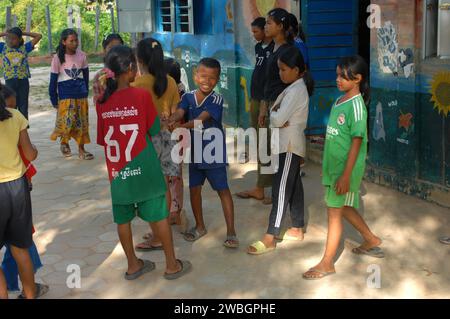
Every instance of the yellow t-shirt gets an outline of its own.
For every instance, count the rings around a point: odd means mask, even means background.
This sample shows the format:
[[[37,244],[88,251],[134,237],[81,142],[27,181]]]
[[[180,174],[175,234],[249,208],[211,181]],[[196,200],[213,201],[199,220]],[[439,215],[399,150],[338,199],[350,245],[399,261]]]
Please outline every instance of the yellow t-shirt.
[[[6,120],[0,122],[0,183],[10,182],[20,178],[26,173],[26,168],[21,158],[18,147],[20,132],[28,128],[28,122],[24,116],[18,111],[14,109],[6,108],[12,115],[12,117]]]
[[[155,81],[154,76],[150,74],[146,74],[136,78],[135,82],[131,84],[131,86],[148,90],[152,96],[153,102],[160,116],[163,112],[169,115],[173,114],[172,113],[172,108],[175,107],[176,108],[180,102],[180,98],[177,85],[175,81],[171,76],[167,76],[168,80],[168,86],[166,91],[162,97],[160,98],[157,97],[153,89]]]

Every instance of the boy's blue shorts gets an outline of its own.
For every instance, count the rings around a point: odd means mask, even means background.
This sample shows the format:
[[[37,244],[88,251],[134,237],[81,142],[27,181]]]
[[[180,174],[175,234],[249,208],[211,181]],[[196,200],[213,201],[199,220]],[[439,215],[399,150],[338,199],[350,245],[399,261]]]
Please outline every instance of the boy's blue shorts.
[[[226,166],[217,168],[207,169],[199,169],[196,165],[191,163],[189,166],[189,187],[192,188],[204,185],[206,179],[208,180],[213,190],[217,191],[221,191],[229,189],[227,178],[227,170]]]

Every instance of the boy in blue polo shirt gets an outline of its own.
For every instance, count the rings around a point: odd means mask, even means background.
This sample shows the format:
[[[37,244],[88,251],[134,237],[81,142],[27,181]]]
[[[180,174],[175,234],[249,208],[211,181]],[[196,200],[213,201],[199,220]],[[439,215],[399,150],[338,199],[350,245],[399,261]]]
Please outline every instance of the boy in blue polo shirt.
[[[169,119],[169,125],[173,126],[177,122],[184,118],[188,121],[179,127],[190,129],[192,139],[191,148],[191,161],[189,165],[189,179],[191,204],[196,222],[196,226],[186,232],[184,236],[185,240],[193,242],[206,235],[207,231],[203,218],[202,203],[202,187],[207,179],[214,190],[218,192],[221,202],[227,226],[227,237],[223,245],[228,248],[237,248],[239,243],[234,226],[234,206],[227,180],[227,157],[225,143],[225,135],[222,124],[223,102],[223,97],[213,91],[220,79],[221,67],[217,60],[210,58],[205,58],[200,61],[194,77],[198,89],[184,95],[178,109]],[[195,141],[202,141],[201,147],[195,145]],[[222,149],[211,147],[219,144]]]

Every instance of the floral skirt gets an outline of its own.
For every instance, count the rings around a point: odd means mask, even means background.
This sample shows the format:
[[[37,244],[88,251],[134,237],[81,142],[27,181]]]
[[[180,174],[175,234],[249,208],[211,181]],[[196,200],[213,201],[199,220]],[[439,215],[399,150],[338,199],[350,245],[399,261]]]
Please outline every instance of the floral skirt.
[[[68,143],[72,137],[78,144],[90,144],[89,129],[89,110],[87,97],[83,99],[68,99],[60,100],[59,102],[55,128],[51,136],[51,140],[55,141],[59,138],[61,139],[61,143]]]

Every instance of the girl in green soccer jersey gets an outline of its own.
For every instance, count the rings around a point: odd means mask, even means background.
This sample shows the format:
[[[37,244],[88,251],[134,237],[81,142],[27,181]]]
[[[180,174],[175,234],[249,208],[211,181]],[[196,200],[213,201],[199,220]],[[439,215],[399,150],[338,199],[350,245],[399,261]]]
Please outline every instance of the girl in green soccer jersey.
[[[364,243],[352,252],[356,254],[364,254],[380,258],[385,257],[380,247],[382,240],[373,234],[357,210],[359,206],[359,190],[364,175],[368,141],[367,128],[367,119],[368,113],[366,107],[369,103],[370,91],[368,80],[368,65],[361,56],[355,56],[342,59],[337,68],[337,88],[346,94],[338,99],[331,112],[327,129],[325,148],[323,160],[323,175],[322,182],[325,187],[325,199],[328,209],[328,235],[325,253],[320,263],[303,274],[303,278],[310,280],[317,280],[336,273],[334,264],[337,251],[343,231],[343,217],[359,231],[364,239]]]

